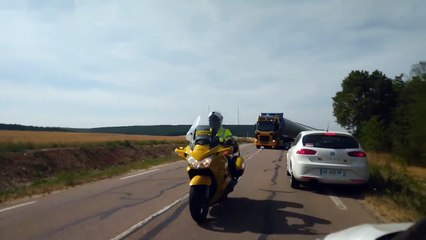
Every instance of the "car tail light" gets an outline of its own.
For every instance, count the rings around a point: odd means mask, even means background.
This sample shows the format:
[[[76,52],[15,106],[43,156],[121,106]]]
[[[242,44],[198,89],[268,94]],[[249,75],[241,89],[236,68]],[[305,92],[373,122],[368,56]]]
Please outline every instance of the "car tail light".
[[[297,154],[306,155],[315,155],[317,152],[315,150],[307,149],[301,149],[296,152]]]
[[[361,179],[351,179],[350,181],[356,184],[361,184],[365,183],[365,181]]]
[[[348,155],[352,157],[366,157],[366,153],[362,151],[352,151],[354,152],[349,152]]]

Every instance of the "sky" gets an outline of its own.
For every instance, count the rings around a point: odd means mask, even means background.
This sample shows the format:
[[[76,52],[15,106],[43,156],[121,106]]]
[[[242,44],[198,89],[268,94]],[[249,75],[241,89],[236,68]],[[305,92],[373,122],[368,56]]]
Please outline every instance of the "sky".
[[[1,0],[0,6],[0,123],[31,125],[36,126],[85,128],[113,126],[175,124],[191,124],[197,115],[207,116],[208,111],[220,111],[224,117],[224,124],[254,124],[260,112],[283,112],[286,118],[316,128],[325,128],[328,124],[331,130],[342,130],[333,115],[332,98],[341,88],[341,82],[352,70],[381,71],[391,78],[410,71],[412,65],[426,60],[426,0],[376,0],[268,1],[151,1],[129,0],[70,1],[43,0],[37,1]]]

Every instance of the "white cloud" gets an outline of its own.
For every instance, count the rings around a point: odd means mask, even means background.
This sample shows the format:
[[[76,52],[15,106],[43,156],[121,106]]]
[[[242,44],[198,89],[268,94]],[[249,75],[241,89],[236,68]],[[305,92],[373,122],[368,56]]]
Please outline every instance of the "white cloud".
[[[426,39],[425,16],[421,11],[426,5],[421,1],[362,1],[350,2],[333,0],[317,2],[305,1],[290,2],[286,1],[251,2],[205,1],[179,2],[181,1],[134,1],[4,2],[0,3],[0,30],[3,34],[0,40],[0,104],[1,122],[49,126],[92,127],[112,125],[161,124],[190,124],[196,115],[215,109],[223,112],[226,123],[236,123],[238,106],[240,110],[240,123],[252,124],[260,112],[282,111],[289,119],[316,127],[323,127],[329,120],[335,128],[331,99],[340,88],[340,83],[351,70],[381,70],[390,77],[409,71],[411,65],[423,59],[426,54],[424,43]]]

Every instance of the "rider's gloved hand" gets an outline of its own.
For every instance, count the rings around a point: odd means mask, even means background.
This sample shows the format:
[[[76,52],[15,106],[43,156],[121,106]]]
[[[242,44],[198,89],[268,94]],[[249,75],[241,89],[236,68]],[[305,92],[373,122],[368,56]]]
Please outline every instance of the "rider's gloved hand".
[[[227,139],[224,144],[224,145],[229,146],[233,146],[233,142],[232,139]]]

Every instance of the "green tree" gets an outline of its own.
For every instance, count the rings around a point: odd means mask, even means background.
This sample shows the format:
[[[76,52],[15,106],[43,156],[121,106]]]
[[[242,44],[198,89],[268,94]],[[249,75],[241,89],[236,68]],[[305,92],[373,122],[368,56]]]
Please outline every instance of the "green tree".
[[[392,133],[391,136],[392,141],[393,153],[397,156],[405,163],[409,154],[408,147],[410,139],[408,133],[410,131],[411,127],[410,119],[409,114],[407,114],[408,105],[412,102],[412,93],[408,90],[407,86],[407,82],[403,82],[400,78],[396,79],[394,85],[398,95],[397,100],[397,106],[395,110],[394,119],[390,127]]]
[[[390,140],[387,136],[387,130],[384,126],[382,121],[380,120],[378,116],[373,116],[367,121],[361,122],[360,135],[360,141],[362,145],[366,150],[371,151],[382,152],[390,150]]]
[[[381,72],[377,70],[370,74],[366,71],[360,71],[353,71],[341,82],[342,90],[336,93],[335,97],[333,97],[333,110],[338,124],[357,136],[359,136],[360,132],[361,123],[368,121],[374,116],[377,116],[385,128],[387,128],[392,119],[396,103],[396,93],[394,89],[392,80]]]
[[[411,79],[405,82],[398,84],[397,93],[398,91],[398,104],[395,112],[395,116],[392,125],[393,153],[401,160],[409,164],[421,165],[426,166],[426,140],[426,111],[426,62],[422,62],[413,65],[410,74]]]
[[[419,77],[425,79],[424,77],[426,73],[426,61],[420,61],[419,63],[415,64],[411,67],[410,74],[412,78],[417,77]]]
[[[426,152],[426,140],[425,142],[426,136],[426,73],[424,77],[420,77],[416,76],[408,83],[407,90],[411,93],[411,97],[412,101],[410,101],[407,107],[407,113],[409,121],[409,131],[407,132],[409,141],[406,146],[408,151],[406,155],[408,163],[411,164],[422,165],[426,166]]]

